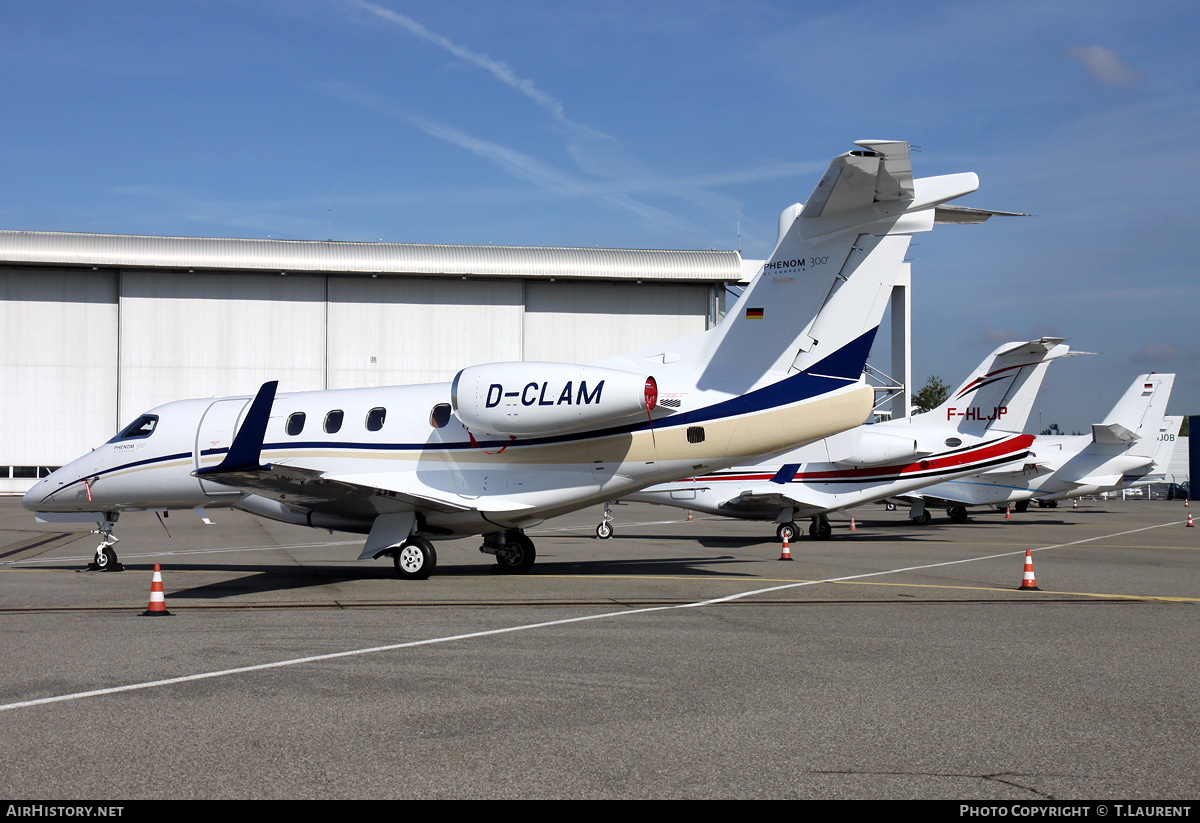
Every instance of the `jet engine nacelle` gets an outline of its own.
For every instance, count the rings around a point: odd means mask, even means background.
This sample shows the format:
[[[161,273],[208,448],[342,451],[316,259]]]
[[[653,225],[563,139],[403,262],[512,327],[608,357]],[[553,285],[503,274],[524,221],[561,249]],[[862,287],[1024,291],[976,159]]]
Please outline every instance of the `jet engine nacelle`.
[[[869,426],[862,434],[860,442],[852,455],[838,461],[846,464],[869,466],[912,460],[926,453],[919,450],[916,439],[883,432],[874,432]]]
[[[452,384],[452,405],[462,423],[472,432],[523,437],[573,432],[608,423],[645,418],[657,403],[657,386],[653,377],[608,368],[548,362],[507,362],[468,367],[457,374]]]

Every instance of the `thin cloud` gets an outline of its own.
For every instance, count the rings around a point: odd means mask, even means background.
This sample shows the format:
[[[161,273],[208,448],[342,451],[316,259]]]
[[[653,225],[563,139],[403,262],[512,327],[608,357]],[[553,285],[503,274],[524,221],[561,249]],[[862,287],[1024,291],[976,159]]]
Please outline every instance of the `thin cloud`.
[[[1160,343],[1146,345],[1133,353],[1129,358],[1135,363],[1142,365],[1159,366],[1168,366],[1172,364],[1185,364],[1197,360],[1197,353],[1184,350],[1171,344]]]
[[[1073,45],[1066,50],[1066,56],[1079,61],[1097,84],[1108,87],[1125,87],[1140,84],[1144,79],[1144,73],[1122,61],[1115,52],[1100,45]]]
[[[531,79],[518,75],[507,63],[471,49],[427,28],[412,18],[364,0],[345,1],[383,20],[401,27],[411,34],[488,73],[504,85],[518,92],[546,112],[567,137],[566,151],[581,171],[612,182],[607,199],[617,207],[652,217],[658,221],[684,225],[683,219],[630,198],[632,192],[657,191],[726,219],[739,218],[744,206],[739,200],[709,190],[694,179],[676,179],[665,177],[626,155],[616,137],[568,118],[563,103],[542,89]],[[443,125],[424,121],[425,126],[411,118],[404,118],[430,133],[497,161],[505,168],[517,170],[521,179],[532,179],[525,175],[534,159],[523,156],[520,162],[503,158],[504,151],[492,144],[485,148],[479,142]],[[796,168],[790,164],[770,176],[782,176]],[[760,172],[741,179],[763,179]],[[732,174],[726,179],[734,183],[741,176]],[[711,177],[714,182],[727,182],[720,177]]]
[[[542,90],[530,79],[521,77],[506,63],[463,46],[438,33],[431,31],[415,20],[407,16],[363,0],[346,0],[350,3],[382,19],[400,26],[417,36],[433,44],[455,56],[489,73],[500,82],[523,95],[550,114],[555,120],[573,129],[593,137],[615,141],[613,137],[570,120],[565,115],[565,106],[551,95]]]
[[[678,217],[638,201],[621,192],[610,191],[612,187],[577,178],[528,155],[493,142],[481,139],[433,119],[412,114],[399,109],[387,101],[347,84],[324,84],[319,89],[329,95],[413,126],[433,137],[464,149],[498,166],[512,176],[559,195],[571,197],[593,197],[613,207],[633,213],[676,230],[695,231],[695,227]]]

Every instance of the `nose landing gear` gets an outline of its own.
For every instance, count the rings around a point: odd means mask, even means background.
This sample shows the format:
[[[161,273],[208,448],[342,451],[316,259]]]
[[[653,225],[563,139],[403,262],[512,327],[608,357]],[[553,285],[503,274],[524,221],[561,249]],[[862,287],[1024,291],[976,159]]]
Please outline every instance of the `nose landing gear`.
[[[114,513],[110,518],[101,523],[98,529],[92,531],[91,533],[101,535],[101,543],[97,546],[94,560],[88,564],[87,569],[91,571],[117,572],[124,571],[124,567],[119,561],[114,546],[120,540],[112,532],[115,525],[116,517]]]

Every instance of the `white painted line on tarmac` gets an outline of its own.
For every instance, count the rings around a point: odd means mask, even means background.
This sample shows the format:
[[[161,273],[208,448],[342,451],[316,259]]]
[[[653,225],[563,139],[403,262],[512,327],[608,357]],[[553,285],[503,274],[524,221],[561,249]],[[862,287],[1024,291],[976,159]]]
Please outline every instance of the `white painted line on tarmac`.
[[[626,610],[535,623],[449,636],[305,657],[107,688],[4,704],[0,704],[0,711],[4,711],[96,697],[311,663],[519,632],[584,622],[658,612],[709,606],[783,590],[930,569],[1024,554],[1025,549],[997,554],[813,581],[803,581],[749,591],[734,595],[708,599],[691,603]],[[1028,551],[1040,551],[1072,546],[1178,524],[1173,522],[1036,548]]]

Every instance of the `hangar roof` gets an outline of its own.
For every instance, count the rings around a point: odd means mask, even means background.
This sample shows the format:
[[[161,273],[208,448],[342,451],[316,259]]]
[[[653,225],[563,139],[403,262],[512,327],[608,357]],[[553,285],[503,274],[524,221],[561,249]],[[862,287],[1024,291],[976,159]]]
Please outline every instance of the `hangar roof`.
[[[260,239],[172,237],[25,231],[0,231],[0,263],[214,270],[476,276],[545,277],[735,282],[750,276],[761,261],[743,261],[737,251],[638,250],[620,249],[450,245]]]

